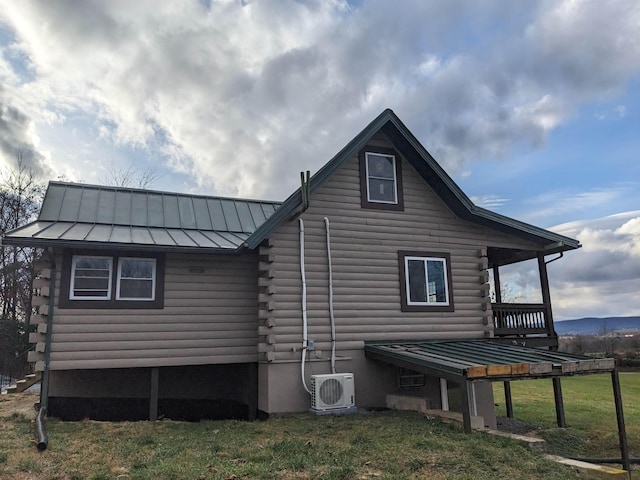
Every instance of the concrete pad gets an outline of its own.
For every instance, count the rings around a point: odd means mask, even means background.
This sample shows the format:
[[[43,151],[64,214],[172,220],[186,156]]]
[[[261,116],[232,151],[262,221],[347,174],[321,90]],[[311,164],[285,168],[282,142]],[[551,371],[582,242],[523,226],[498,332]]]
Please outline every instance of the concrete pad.
[[[403,410],[416,411],[426,413],[427,409],[426,398],[402,395],[387,395],[386,400],[387,408],[398,410]]]
[[[626,470],[600,465],[590,463],[566,458],[554,455],[545,455],[545,458],[577,469],[582,473],[586,475],[586,478],[593,479],[613,480],[614,479],[629,479],[629,474]]]
[[[442,422],[447,423],[454,423],[458,424],[463,425],[463,414],[459,412],[446,411],[442,410],[435,410],[431,409],[426,411],[426,414],[431,416],[438,417]],[[475,430],[485,430],[484,422],[484,418],[481,416],[475,416],[471,415],[471,428]]]
[[[529,449],[543,454],[546,450],[546,444],[545,440],[535,437],[533,437],[517,434],[490,429],[485,429],[484,431],[489,434],[502,437],[509,438],[525,446]]]

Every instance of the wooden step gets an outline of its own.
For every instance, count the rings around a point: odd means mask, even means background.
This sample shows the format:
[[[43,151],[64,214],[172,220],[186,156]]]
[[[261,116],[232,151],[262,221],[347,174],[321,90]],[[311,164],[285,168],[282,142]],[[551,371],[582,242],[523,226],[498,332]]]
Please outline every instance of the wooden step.
[[[42,372],[34,372],[36,373],[26,375],[23,379],[19,380],[14,384],[7,387],[3,393],[5,394],[20,393],[24,391],[41,380]]]

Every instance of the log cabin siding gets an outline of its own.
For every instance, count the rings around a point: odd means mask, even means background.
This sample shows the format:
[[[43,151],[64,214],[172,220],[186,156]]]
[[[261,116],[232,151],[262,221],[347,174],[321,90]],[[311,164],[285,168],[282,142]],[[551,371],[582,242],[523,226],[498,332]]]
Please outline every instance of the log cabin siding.
[[[533,244],[458,218],[406,160],[402,159],[404,211],[381,211],[361,208],[360,183],[358,158],[354,155],[311,195],[309,209],[301,215],[305,228],[305,259],[307,287],[308,338],[314,340],[316,349],[326,353],[330,348],[330,330],[328,300],[328,273],[324,216],[330,219],[335,320],[338,350],[362,349],[365,340],[476,338],[491,335],[491,325],[487,315],[490,303],[486,272],[479,252],[487,246],[522,248],[537,248]],[[264,306],[268,301],[271,309],[267,314],[272,326],[262,324],[259,330],[260,359],[272,361],[290,361],[299,358],[302,334],[299,223],[293,219],[276,228],[263,252],[274,275],[269,281],[274,294],[260,296]],[[401,312],[398,250],[450,253],[454,312]],[[374,144],[391,147],[378,135]]]
[[[51,366],[53,370],[193,365],[255,362],[257,358],[257,258],[256,254],[234,255],[167,254],[165,258],[164,309],[121,310],[57,308],[61,274],[57,273],[56,303],[52,327]],[[204,273],[190,273],[191,268]],[[60,254],[57,263],[62,264]]]

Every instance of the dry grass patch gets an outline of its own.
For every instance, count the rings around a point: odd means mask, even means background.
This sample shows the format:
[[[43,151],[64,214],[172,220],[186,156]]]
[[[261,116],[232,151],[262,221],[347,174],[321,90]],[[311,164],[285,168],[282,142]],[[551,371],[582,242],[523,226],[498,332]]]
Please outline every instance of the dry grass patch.
[[[209,421],[190,423],[168,421],[156,422],[61,422],[52,419],[48,421],[50,444],[46,452],[38,453],[34,446],[32,417],[9,414],[0,402],[0,413],[3,435],[0,441],[0,452],[6,452],[4,459],[0,458],[0,478],[75,479],[274,479],[408,479],[412,478],[457,479],[491,478],[512,480],[541,478],[556,479],[579,478],[575,472],[552,463],[508,440],[481,434],[466,435],[456,428],[411,412],[389,412],[343,416],[316,416],[305,414],[275,417],[263,422]]]

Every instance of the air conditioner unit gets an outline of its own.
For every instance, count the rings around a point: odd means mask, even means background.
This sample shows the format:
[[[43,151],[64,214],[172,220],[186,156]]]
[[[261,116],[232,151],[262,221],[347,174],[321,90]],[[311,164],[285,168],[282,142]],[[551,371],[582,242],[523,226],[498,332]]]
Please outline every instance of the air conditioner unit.
[[[311,411],[317,414],[334,413],[351,413],[356,411],[355,403],[354,384],[354,375],[350,373],[311,375]]]

